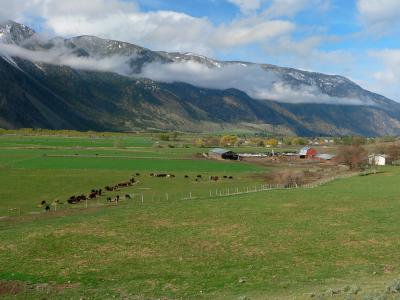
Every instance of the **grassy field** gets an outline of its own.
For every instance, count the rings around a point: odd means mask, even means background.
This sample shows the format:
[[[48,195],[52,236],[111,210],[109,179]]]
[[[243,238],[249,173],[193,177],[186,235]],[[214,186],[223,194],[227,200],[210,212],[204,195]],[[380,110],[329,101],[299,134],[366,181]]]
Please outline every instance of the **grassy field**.
[[[140,159],[127,150],[109,149],[103,151],[128,152],[131,158],[84,157],[82,152],[76,157],[62,157],[72,149],[59,149],[61,157],[52,157],[38,149],[18,149],[14,152],[5,147],[0,152],[0,179],[2,183],[0,209],[20,205],[28,211],[39,211],[36,204],[40,198],[52,199],[94,187],[124,180],[134,171],[175,170],[176,181],[152,178],[144,173],[139,178],[140,183],[126,191],[130,193],[145,193],[146,201],[142,204],[140,200],[123,201],[118,205],[91,205],[88,210],[80,206],[46,214],[32,214],[0,219],[0,298],[9,299],[215,299],[311,299],[311,293],[318,299],[327,299],[329,294],[336,294],[335,299],[383,299],[385,286],[399,277],[400,259],[398,252],[400,245],[400,202],[398,186],[400,170],[394,167],[383,168],[378,175],[360,176],[338,180],[314,189],[277,190],[237,196],[207,199],[207,191],[240,185],[244,186],[261,182],[256,175],[267,170],[253,165],[186,159],[197,149],[185,149],[182,155],[158,152],[163,159]],[[204,174],[234,174],[234,179],[212,184],[206,180],[195,182],[192,178],[200,171]],[[182,200],[179,192],[205,193],[200,199]],[[158,196],[166,193],[170,194],[169,201]],[[153,148],[149,146],[140,150],[152,152]],[[187,173],[192,177],[187,180],[182,176]],[[360,288],[358,295],[349,294]]]
[[[253,175],[268,170],[255,165],[243,163],[207,160],[195,158],[194,154],[205,150],[197,148],[163,148],[153,147],[153,143],[147,138],[136,137],[130,138],[124,138],[131,144],[142,145],[120,149],[113,146],[111,138],[95,139],[98,147],[93,147],[92,138],[30,137],[5,137],[0,137],[0,181],[2,185],[0,192],[0,217],[10,214],[9,209],[18,208],[23,214],[40,212],[43,208],[38,208],[38,204],[43,200],[52,202],[57,199],[65,202],[71,195],[86,194],[92,189],[96,189],[126,181],[134,174],[138,173],[142,176],[135,178],[140,182],[130,189],[124,189],[123,194],[129,193],[144,194],[145,200],[163,197],[168,193],[168,198],[174,199],[183,198],[191,192],[203,197],[209,194],[210,189],[214,190],[229,187],[240,187],[260,182],[261,179],[255,179]],[[150,177],[151,172],[160,173],[172,173],[177,177],[173,180],[157,179]],[[234,180],[222,180],[211,185],[208,177],[212,175],[224,176],[234,176]],[[202,175],[203,179],[198,181],[194,180],[197,175]],[[106,204],[104,200],[93,204]],[[14,146],[9,148],[11,140]],[[191,177],[185,180],[185,174]],[[112,193],[108,196],[114,196],[118,193]],[[61,205],[59,209],[66,207]]]

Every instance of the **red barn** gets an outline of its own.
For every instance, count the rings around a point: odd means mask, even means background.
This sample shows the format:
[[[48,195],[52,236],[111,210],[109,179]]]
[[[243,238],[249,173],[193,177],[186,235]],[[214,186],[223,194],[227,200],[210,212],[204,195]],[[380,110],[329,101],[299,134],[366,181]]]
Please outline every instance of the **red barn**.
[[[317,154],[317,150],[313,148],[307,147],[303,147],[305,148],[300,149],[299,154],[300,158],[304,159],[307,158],[314,158]]]

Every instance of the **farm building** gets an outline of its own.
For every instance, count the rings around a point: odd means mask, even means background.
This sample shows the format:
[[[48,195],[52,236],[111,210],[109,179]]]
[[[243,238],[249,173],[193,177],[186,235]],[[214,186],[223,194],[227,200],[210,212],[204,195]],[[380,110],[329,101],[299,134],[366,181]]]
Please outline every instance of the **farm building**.
[[[300,158],[304,159],[307,158],[314,158],[317,154],[317,150],[313,148],[307,147],[302,147],[304,148],[300,149],[299,154]]]
[[[216,159],[236,160],[238,160],[239,159],[239,155],[232,151],[220,148],[216,148],[209,151],[209,157]]]
[[[322,160],[327,160],[325,161],[332,160],[335,156],[331,154],[327,154],[323,153],[325,154],[317,154],[316,153],[315,158]]]
[[[384,166],[386,165],[388,156],[380,154],[381,155],[370,155],[369,158],[369,162],[371,165]]]

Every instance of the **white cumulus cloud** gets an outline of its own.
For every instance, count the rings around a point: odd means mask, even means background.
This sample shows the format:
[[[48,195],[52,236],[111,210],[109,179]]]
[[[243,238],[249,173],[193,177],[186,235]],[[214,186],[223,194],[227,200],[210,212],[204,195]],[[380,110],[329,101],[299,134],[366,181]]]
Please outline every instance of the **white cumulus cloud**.
[[[239,7],[242,12],[246,14],[253,12],[257,10],[261,7],[262,1],[263,0],[229,0],[227,1]]]
[[[136,5],[120,0],[93,0],[89,1],[73,0],[64,1],[58,0],[13,0],[10,5],[8,0],[0,0],[0,10],[10,18],[21,22],[29,21],[32,16],[43,19],[44,28],[60,36],[94,35],[104,38],[119,40],[141,45],[156,50],[179,51],[191,51],[210,55],[220,50],[256,43],[264,43],[273,38],[290,33],[294,30],[295,26],[292,22],[280,20],[267,20],[260,18],[239,18],[223,24],[215,25],[207,17],[194,17],[187,14],[173,11],[157,11],[143,12]],[[249,8],[257,6],[253,3]]]
[[[382,67],[377,71],[373,73],[374,80],[369,84],[372,89],[382,93],[383,91],[387,96],[392,97],[395,101],[400,101],[400,94],[398,86],[400,81],[400,49],[386,49],[380,50],[370,51],[369,55],[379,63]]]
[[[357,0],[357,7],[359,15],[361,21],[366,27],[368,31],[373,32],[377,34],[384,34],[399,30],[400,24],[400,1],[396,0]]]

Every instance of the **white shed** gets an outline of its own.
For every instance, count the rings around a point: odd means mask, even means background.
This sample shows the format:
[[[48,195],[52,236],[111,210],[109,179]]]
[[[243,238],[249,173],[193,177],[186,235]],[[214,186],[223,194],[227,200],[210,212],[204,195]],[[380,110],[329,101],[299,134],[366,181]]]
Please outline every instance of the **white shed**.
[[[386,165],[386,161],[387,155],[384,155],[380,154],[378,155],[371,155],[369,158],[369,163],[372,165],[380,166],[384,166]]]

